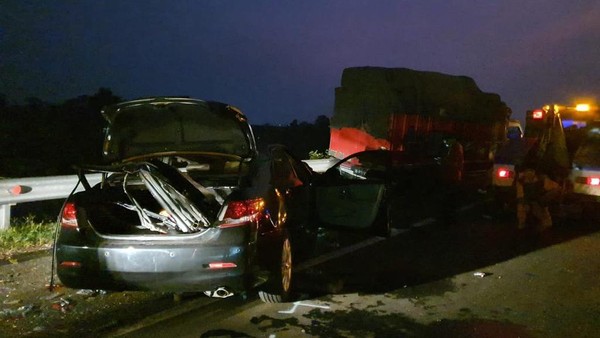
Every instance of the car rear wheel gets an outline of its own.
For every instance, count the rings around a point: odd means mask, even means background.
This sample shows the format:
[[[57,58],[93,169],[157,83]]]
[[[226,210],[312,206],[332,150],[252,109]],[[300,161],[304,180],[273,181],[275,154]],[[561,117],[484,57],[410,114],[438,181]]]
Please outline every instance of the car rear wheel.
[[[279,303],[289,301],[291,287],[293,267],[292,254],[292,246],[288,236],[286,236],[282,242],[281,250],[280,265],[272,274],[264,289],[259,291],[258,295],[263,302],[268,303]]]

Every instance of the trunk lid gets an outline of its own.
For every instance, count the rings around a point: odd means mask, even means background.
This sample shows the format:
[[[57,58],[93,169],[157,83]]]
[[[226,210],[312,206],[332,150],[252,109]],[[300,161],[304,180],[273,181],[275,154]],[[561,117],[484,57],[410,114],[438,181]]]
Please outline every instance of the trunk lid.
[[[102,113],[108,123],[105,133],[103,156],[106,162],[130,161],[150,154],[188,152],[210,152],[234,155],[246,158],[255,156],[256,152],[255,141],[250,127],[244,114],[235,107],[221,103],[184,98],[153,98],[131,101],[107,107]]]

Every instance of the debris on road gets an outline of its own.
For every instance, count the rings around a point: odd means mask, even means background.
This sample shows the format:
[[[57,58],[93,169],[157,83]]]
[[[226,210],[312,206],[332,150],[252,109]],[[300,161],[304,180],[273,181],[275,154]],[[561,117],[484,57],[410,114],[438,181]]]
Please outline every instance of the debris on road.
[[[62,298],[59,301],[52,303],[51,308],[58,311],[65,313],[73,309],[74,305],[74,304],[70,299]]]
[[[81,289],[76,292],[77,295],[81,295],[87,297],[94,297],[98,295],[106,295],[108,291],[102,290],[82,289]]]

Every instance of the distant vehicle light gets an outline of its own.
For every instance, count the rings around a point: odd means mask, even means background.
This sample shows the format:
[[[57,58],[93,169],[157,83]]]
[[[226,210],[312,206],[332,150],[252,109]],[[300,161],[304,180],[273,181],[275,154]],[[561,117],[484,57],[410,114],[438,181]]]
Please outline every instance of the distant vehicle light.
[[[506,168],[501,168],[497,169],[497,177],[500,178],[505,178],[503,179],[511,178],[513,175],[512,171]]]
[[[585,112],[590,111],[590,105],[588,104],[577,104],[575,108],[575,110],[581,112]]]
[[[600,177],[588,177],[587,182],[588,185],[596,186],[600,185]]]
[[[594,127],[592,127],[588,132],[588,137],[596,137],[596,136],[600,135],[600,128]]]
[[[532,114],[532,118],[538,120],[543,118],[544,116],[544,112],[541,110],[534,110]]]

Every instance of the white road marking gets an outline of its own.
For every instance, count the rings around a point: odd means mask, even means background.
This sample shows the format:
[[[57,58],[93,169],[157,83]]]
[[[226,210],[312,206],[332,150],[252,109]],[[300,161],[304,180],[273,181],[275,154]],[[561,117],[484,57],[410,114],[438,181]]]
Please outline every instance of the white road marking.
[[[292,303],[294,304],[290,310],[280,311],[278,311],[278,313],[285,314],[293,314],[299,306],[304,306],[308,307],[326,309],[330,309],[330,307],[329,306],[313,304],[309,303],[305,303],[300,301]]]

